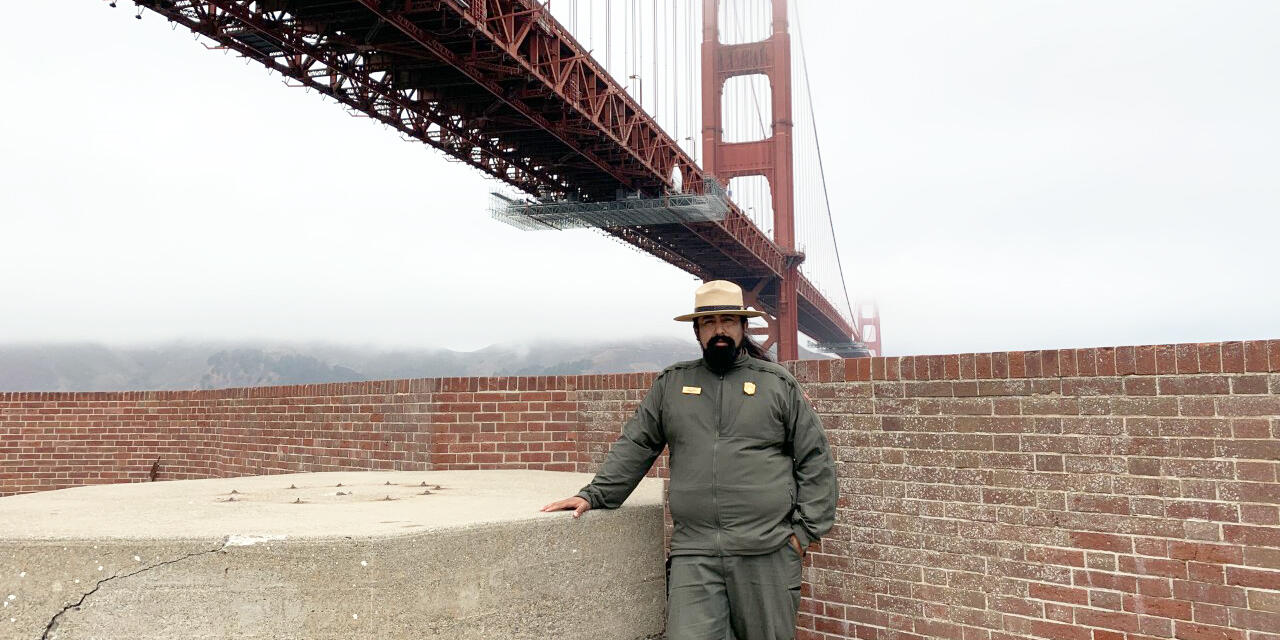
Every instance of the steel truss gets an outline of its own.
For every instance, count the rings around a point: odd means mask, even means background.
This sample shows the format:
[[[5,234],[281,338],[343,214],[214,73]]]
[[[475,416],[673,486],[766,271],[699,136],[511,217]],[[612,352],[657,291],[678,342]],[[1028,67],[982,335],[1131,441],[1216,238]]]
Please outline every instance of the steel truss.
[[[136,0],[138,4],[314,90],[533,196],[593,202],[612,201],[620,188],[652,199],[675,191],[676,178],[696,194],[710,178],[537,1],[526,0]],[[701,278],[730,278],[745,283],[780,280],[804,256],[781,249],[731,203],[722,220],[608,228],[607,233]],[[798,283],[800,329],[819,340],[840,342],[854,335],[854,330],[810,282],[801,277]],[[768,311],[777,306],[776,286],[760,286],[761,305]]]

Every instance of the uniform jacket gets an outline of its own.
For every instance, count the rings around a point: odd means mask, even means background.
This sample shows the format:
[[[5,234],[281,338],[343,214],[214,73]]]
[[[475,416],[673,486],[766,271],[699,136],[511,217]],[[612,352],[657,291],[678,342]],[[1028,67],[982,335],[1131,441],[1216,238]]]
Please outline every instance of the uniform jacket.
[[[669,504],[674,526],[671,541],[672,555],[754,555],[775,551],[793,534],[806,546],[829,530],[834,522],[837,493],[833,458],[818,418],[793,377],[782,366],[743,355],[722,375],[711,371],[702,359],[678,363],[663,371],[624,428],[594,480],[578,494],[596,508],[617,508],[633,490],[666,445],[670,452]]]

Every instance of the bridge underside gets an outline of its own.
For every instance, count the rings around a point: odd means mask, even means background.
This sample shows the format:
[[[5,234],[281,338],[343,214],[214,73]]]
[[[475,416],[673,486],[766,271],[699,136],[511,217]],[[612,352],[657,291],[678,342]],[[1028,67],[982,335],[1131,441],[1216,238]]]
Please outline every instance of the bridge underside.
[[[697,193],[708,177],[561,25],[534,0],[269,0],[140,0],[139,4],[442,152],[534,196],[592,202],[615,201],[621,192],[653,197],[674,191],[677,181]],[[757,290],[760,307],[777,314],[779,279],[801,256],[782,250],[733,205],[721,221],[606,228],[607,233],[703,279],[730,279]],[[822,342],[845,343],[857,338],[855,330],[811,282],[801,277],[799,285],[799,330]]]

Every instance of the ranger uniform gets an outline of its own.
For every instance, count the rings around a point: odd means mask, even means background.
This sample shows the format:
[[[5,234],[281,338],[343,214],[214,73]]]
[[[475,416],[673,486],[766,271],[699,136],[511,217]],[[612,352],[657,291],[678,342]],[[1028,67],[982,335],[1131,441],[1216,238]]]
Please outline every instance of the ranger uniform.
[[[668,590],[668,633],[671,640],[792,639],[800,595],[802,550],[832,528],[837,496],[833,458],[818,418],[793,376],[778,364],[751,357],[742,349],[735,359],[714,371],[705,358],[676,364],[663,371],[624,428],[594,480],[578,494],[594,508],[618,508],[641,480],[665,446],[670,450],[669,504],[673,522]],[[759,315],[742,307],[741,289],[731,283],[716,281],[700,287],[695,312],[676,320],[694,319],[707,314]],[[736,294],[736,304],[726,304],[703,291]]]

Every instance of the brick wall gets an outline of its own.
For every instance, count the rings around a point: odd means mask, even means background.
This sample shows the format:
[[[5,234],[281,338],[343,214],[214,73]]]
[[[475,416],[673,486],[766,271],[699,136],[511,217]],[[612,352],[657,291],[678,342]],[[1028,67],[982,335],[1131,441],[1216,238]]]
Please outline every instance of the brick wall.
[[[617,435],[618,428],[652,382],[653,373],[597,376],[551,376],[516,378],[445,378],[177,392],[65,393],[0,392],[0,496],[92,484],[149,480],[154,467],[160,480],[355,469],[389,470],[511,468],[575,471],[593,470]]]
[[[842,494],[837,526],[808,560],[800,637],[806,640],[845,638],[1145,640],[1150,638],[1280,640],[1280,340],[804,362],[791,365],[822,415],[838,461]],[[598,466],[623,421],[652,381],[652,374],[418,380],[196,392],[89,394],[0,393],[0,494],[103,482],[144,481],[158,457],[161,479],[343,469],[537,468],[588,471]]]

